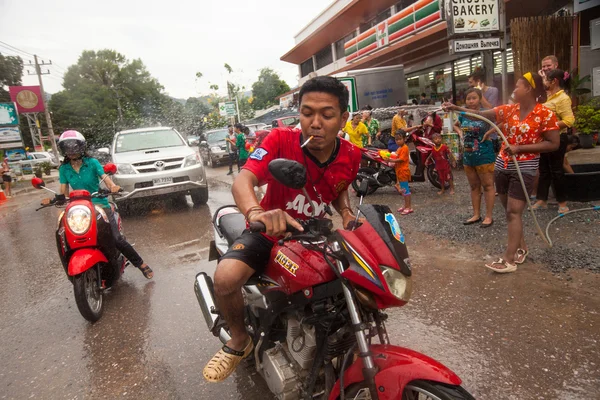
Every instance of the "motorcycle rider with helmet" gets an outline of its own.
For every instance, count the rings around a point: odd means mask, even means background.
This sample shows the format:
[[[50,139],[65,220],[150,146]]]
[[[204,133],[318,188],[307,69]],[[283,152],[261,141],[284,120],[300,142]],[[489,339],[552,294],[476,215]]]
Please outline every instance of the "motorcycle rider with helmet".
[[[69,186],[75,190],[86,190],[91,193],[98,192],[100,188],[99,183],[102,178],[106,185],[112,193],[116,193],[121,189],[105,174],[101,165],[97,159],[87,156],[86,151],[86,138],[76,130],[68,130],[61,135],[58,142],[58,147],[65,158],[59,169],[60,193],[55,200],[59,204],[64,201],[69,192]],[[93,203],[102,207],[108,216],[117,249],[137,268],[150,280],[153,276],[153,271],[143,260],[137,252],[126,240],[121,234],[111,206],[106,198],[92,198]],[[51,199],[44,199],[42,204],[51,204]]]

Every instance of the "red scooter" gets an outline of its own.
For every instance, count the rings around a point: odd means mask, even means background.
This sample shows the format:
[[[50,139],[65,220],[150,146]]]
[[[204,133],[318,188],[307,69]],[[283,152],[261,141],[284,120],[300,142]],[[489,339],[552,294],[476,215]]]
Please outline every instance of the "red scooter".
[[[270,261],[262,275],[253,277],[242,289],[245,300],[245,324],[254,342],[253,365],[277,399],[374,399],[414,400],[426,397],[439,400],[472,400],[472,396],[460,386],[462,380],[444,365],[420,353],[390,344],[385,322],[388,318],[383,309],[403,306],[409,301],[412,290],[412,272],[403,232],[389,207],[378,205],[361,205],[358,213],[366,221],[350,230],[334,230],[331,220],[314,218],[301,222],[305,232],[294,232],[274,245]],[[215,240],[211,244],[209,259],[214,260],[221,256],[246,227],[243,216],[233,205],[218,209],[214,217]],[[212,279],[202,271],[196,277],[195,292],[209,330],[225,344],[230,338],[228,328],[214,302]],[[277,159],[268,164],[271,175],[281,183],[300,192],[306,184],[306,169],[296,161]],[[262,223],[250,223],[250,229],[255,232],[264,231]],[[362,196],[366,193],[367,184],[366,180],[359,189]]]
[[[44,181],[37,177],[32,179],[32,185],[37,189],[44,189],[56,195],[49,205],[44,205],[36,210],[54,206],[59,207],[65,205],[65,209],[60,215],[56,235],[56,239],[59,255],[68,278],[72,282],[77,306],[82,316],[90,322],[95,322],[101,318],[103,311],[103,293],[118,280],[129,263],[125,258],[116,248],[108,216],[102,207],[92,204],[92,198],[107,198],[111,193],[104,189],[92,194],[85,190],[77,190],[71,191],[68,199],[45,187]],[[122,226],[117,207],[114,203],[110,203],[120,231]],[[103,171],[108,175],[113,175],[116,171],[116,164],[106,164]]]
[[[378,148],[367,147],[361,149],[362,153],[362,159],[370,162],[370,166],[360,168],[358,172],[357,177],[352,183],[353,189],[358,193],[361,184],[365,179],[368,183],[367,195],[372,194],[380,188],[383,187],[396,185],[397,181],[394,167],[395,164],[387,161],[378,153],[382,150]],[[435,144],[429,139],[423,136],[421,130],[416,130],[407,135],[407,141],[413,141],[416,151],[410,152],[410,164],[414,166],[414,173],[411,177],[412,181],[417,182],[425,182],[425,173],[429,181],[435,188],[442,189],[437,172],[434,167],[433,163],[425,164]],[[449,184],[447,184],[445,188],[449,188]]]

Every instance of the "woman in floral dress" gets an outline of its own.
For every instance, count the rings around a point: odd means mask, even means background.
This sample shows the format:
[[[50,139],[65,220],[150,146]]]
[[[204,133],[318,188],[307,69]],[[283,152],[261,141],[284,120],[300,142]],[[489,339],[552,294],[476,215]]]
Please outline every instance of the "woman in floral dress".
[[[559,128],[555,114],[543,105],[547,100],[542,78],[538,74],[527,73],[517,81],[513,95],[516,104],[497,107],[491,110],[481,111],[468,110],[448,103],[443,106],[448,111],[470,112],[496,121],[509,143],[509,147],[503,144],[495,163],[495,180],[496,188],[506,212],[508,227],[508,243],[504,255],[484,267],[499,273],[509,273],[517,270],[517,265],[525,262],[528,254],[528,249],[524,239],[522,214],[527,205],[527,197],[532,195],[535,177],[539,166],[539,154],[554,151],[559,148]],[[524,192],[512,158],[514,154],[526,185],[527,193]]]

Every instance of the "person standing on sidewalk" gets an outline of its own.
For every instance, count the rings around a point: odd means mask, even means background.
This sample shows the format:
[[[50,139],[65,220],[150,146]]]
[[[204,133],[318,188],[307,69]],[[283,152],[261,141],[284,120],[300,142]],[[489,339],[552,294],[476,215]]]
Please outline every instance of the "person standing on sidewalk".
[[[246,136],[243,132],[244,126],[240,123],[235,123],[234,129],[236,136],[236,146],[238,149],[238,174],[241,170],[241,167],[245,164],[249,156],[249,152],[246,148]]]
[[[362,114],[362,118],[363,118],[362,122],[366,125],[369,132],[369,138],[363,138],[363,147],[370,146],[376,140],[380,138],[381,134],[380,124],[378,120],[372,117],[372,111],[368,110],[364,110]]]
[[[482,70],[477,70],[468,77],[468,83],[471,88],[475,88],[481,90],[483,97],[481,101],[482,108],[489,109],[499,106],[499,100],[499,90],[495,87],[487,86],[485,82],[485,78],[484,74]]]
[[[237,153],[236,140],[236,136],[233,130],[233,125],[228,125],[228,135],[225,140],[229,158],[229,171],[227,175],[233,174],[233,166],[234,162],[237,162]]]
[[[567,129],[573,126],[575,119],[572,109],[572,102],[570,97],[565,93],[570,77],[568,73],[559,69],[555,69],[547,72],[543,82],[548,95],[548,100],[544,105],[555,113],[557,117],[560,130],[560,146],[558,150],[550,153],[545,153],[540,156],[539,177],[539,181],[536,196],[537,202],[533,206],[534,209],[546,209],[550,186],[553,185],[556,198],[559,205],[558,213],[562,214],[569,211],[566,200],[566,196],[565,179],[563,166],[568,142],[567,133]]]
[[[12,197],[12,192],[11,188],[12,178],[10,174],[10,168],[8,164],[8,158],[4,157],[2,164],[2,181],[4,184],[4,190],[6,193],[6,197],[8,198]]]

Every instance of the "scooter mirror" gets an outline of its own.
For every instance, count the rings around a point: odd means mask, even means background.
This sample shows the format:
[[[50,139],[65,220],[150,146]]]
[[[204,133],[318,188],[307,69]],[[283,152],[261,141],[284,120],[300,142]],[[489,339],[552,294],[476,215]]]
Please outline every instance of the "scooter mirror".
[[[117,166],[115,164],[111,163],[107,163],[103,168],[105,173],[109,175],[113,175],[116,174],[117,170]]]
[[[368,179],[362,179],[362,180],[359,186],[357,194],[361,197],[366,196],[368,193],[369,183]]]
[[[278,182],[290,188],[299,190],[305,187],[307,179],[307,173],[305,167],[297,161],[286,159],[275,159],[270,162],[268,166],[270,172]]]
[[[32,186],[37,189],[42,189],[45,187],[45,183],[43,179],[37,177],[33,177],[31,182]]]

